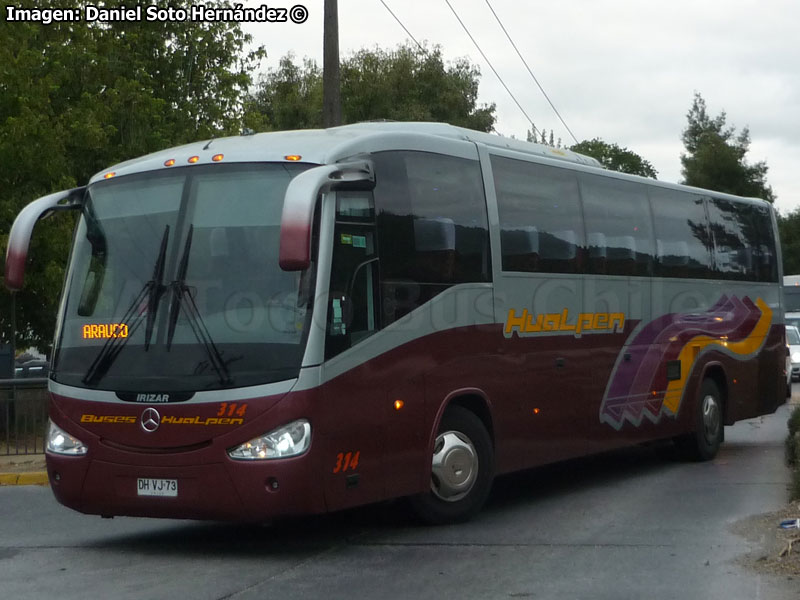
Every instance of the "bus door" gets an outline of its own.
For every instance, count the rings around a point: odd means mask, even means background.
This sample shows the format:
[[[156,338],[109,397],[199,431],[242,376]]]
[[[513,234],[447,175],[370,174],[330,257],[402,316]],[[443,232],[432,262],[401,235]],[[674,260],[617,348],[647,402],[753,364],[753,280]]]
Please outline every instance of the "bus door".
[[[364,351],[364,344],[379,328],[378,262],[375,231],[375,216],[371,192],[338,192],[336,198],[336,220],[334,228],[326,327],[324,377],[330,380],[325,384],[320,413],[325,458],[325,496],[329,508],[339,508],[368,502],[382,496],[384,484],[381,466],[383,450],[382,441],[386,408],[373,366],[366,362],[368,351]]]

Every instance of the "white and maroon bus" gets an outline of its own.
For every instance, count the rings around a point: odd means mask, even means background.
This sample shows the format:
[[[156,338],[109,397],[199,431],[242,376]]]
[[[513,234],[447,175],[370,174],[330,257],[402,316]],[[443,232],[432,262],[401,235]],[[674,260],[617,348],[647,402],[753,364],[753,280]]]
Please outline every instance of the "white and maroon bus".
[[[12,291],[21,288],[31,232],[38,218],[57,210],[80,212],[58,319],[51,366],[47,469],[57,500],[86,514],[248,520],[335,510],[396,497],[410,497],[416,510],[431,523],[464,520],[480,510],[495,475],[637,443],[667,439],[696,459],[712,459],[723,440],[725,424],[775,411],[786,392],[781,260],[774,212],[768,203],[606,171],[595,160],[566,151],[434,123],[366,123],[323,130],[268,133],[199,142],[129,161],[97,174],[87,186],[37,199],[20,213],[9,237],[5,283]]]

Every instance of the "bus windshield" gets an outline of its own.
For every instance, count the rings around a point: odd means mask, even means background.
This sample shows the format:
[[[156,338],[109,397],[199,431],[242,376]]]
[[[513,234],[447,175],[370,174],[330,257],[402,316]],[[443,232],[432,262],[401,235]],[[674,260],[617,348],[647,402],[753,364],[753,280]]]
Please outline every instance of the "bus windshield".
[[[295,164],[238,164],[191,167],[114,178],[90,185],[75,236],[54,354],[53,379],[63,384],[125,392],[186,392],[263,384],[297,377],[301,363],[313,294],[301,293],[300,282],[309,286],[309,273],[282,272],[277,261],[283,198],[290,180],[311,165]]]

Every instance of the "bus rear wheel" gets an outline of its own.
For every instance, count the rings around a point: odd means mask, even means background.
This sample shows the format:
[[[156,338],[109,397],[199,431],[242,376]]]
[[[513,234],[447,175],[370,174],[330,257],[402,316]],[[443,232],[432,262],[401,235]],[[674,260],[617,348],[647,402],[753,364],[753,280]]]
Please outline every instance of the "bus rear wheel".
[[[704,461],[712,460],[718,452],[723,440],[723,409],[721,393],[715,381],[711,379],[705,379],[701,386],[699,396],[695,404],[694,425],[695,429],[693,433],[677,438],[676,443],[683,456],[689,460]]]
[[[462,407],[454,406],[447,409],[442,419],[434,445],[430,487],[430,491],[411,498],[411,505],[416,514],[424,521],[431,524],[442,524],[466,521],[478,512],[488,496],[492,483],[494,471],[492,442],[484,425],[476,415]]]

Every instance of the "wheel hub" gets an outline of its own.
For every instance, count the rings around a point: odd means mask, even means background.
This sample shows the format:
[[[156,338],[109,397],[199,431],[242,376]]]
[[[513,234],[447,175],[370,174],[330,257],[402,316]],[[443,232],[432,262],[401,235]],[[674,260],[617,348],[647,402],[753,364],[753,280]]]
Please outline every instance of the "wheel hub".
[[[478,467],[478,458],[473,444],[462,432],[448,431],[437,436],[435,444],[432,465],[432,477],[431,488],[433,493],[441,499],[450,502],[458,501],[467,495],[472,488],[477,477]]]

